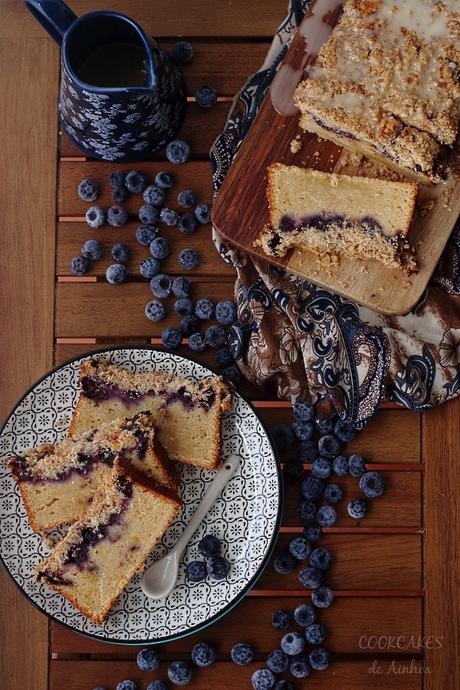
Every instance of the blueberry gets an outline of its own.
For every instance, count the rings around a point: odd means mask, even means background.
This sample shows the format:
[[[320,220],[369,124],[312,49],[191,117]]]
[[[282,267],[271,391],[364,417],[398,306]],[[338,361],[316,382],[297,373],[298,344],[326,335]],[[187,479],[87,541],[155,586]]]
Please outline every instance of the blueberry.
[[[308,644],[319,645],[326,639],[326,630],[323,625],[317,623],[313,623],[305,627],[305,638]]]
[[[322,585],[316,589],[312,592],[311,597],[313,605],[319,608],[328,608],[333,602],[334,597],[332,591],[329,587]]]
[[[190,43],[184,40],[182,40],[175,43],[172,49],[171,54],[172,59],[176,64],[181,65],[185,64],[191,61],[193,56],[193,49]]]
[[[189,280],[183,277],[179,277],[174,279],[172,286],[172,291],[175,297],[180,298],[185,298],[190,297],[192,290],[192,286]]]
[[[134,681],[127,679],[119,682],[116,687],[116,690],[138,690],[138,685]]]
[[[211,222],[211,205],[204,203],[196,207],[194,212],[196,218],[200,224],[207,224]]]
[[[238,643],[233,646],[230,653],[233,662],[238,665],[246,665],[252,662],[255,654],[253,649],[251,645],[247,643],[241,642],[243,643]]]
[[[240,384],[243,380],[243,376],[240,370],[236,366],[232,365],[225,368],[222,372],[223,377],[229,382],[236,386]]]
[[[299,503],[298,509],[298,513],[301,520],[306,521],[310,521],[314,519],[317,510],[316,505],[313,501],[308,500],[304,500]]]
[[[114,284],[120,284],[126,281],[128,277],[128,272],[124,265],[120,264],[111,264],[106,270],[106,279],[109,283]]]
[[[304,528],[304,535],[310,543],[315,543],[319,541],[322,535],[322,527],[316,523],[312,523],[314,524],[308,525]]]
[[[97,240],[92,239],[85,241],[85,242],[82,248],[82,255],[87,258],[93,260],[98,260],[102,257],[103,253],[103,247]]]
[[[338,419],[334,426],[334,433],[337,438],[344,443],[348,443],[352,441],[355,437],[356,431],[351,423]]]
[[[162,189],[168,189],[172,187],[174,183],[174,179],[171,173],[166,171],[161,171],[157,173],[155,179],[155,183]]]
[[[359,486],[364,495],[370,498],[374,498],[378,497],[382,495],[384,491],[384,483],[381,474],[375,471],[369,471],[364,474],[360,479]]]
[[[303,586],[309,589],[314,589],[318,588],[321,584],[322,580],[322,572],[315,568],[308,567],[303,569],[299,573],[299,580]]]
[[[292,660],[289,666],[290,673],[295,677],[300,679],[305,678],[309,676],[311,672],[311,667],[306,658],[301,655],[299,657],[292,659]]]
[[[70,269],[72,273],[76,276],[83,276],[87,271],[89,267],[89,262],[87,256],[77,255],[72,258],[70,264]]]
[[[198,545],[198,552],[206,558],[208,558],[221,552],[221,540],[216,536],[212,534],[206,534],[200,541]]]
[[[184,335],[188,336],[196,332],[199,326],[199,322],[197,318],[193,315],[183,317],[180,323],[180,328]]]
[[[125,186],[125,173],[119,169],[119,171],[115,171],[109,175],[108,180],[109,186],[115,189],[119,189]]]
[[[326,479],[329,478],[332,472],[332,462],[328,459],[323,457],[319,457],[314,460],[312,465],[311,474],[315,477],[322,479]]]
[[[118,205],[114,205],[109,208],[107,214],[107,220],[110,225],[114,227],[120,227],[126,224],[128,218],[128,214],[125,208]]]
[[[132,170],[126,175],[124,183],[126,187],[130,192],[139,194],[143,192],[147,185],[147,176],[142,172],[136,170]]]
[[[254,690],[272,690],[274,687],[276,682],[276,678],[272,671],[265,669],[259,669],[254,672],[251,679],[251,683]]]
[[[284,652],[290,656],[301,654],[304,650],[306,644],[304,637],[300,633],[296,632],[290,632],[282,637],[281,642],[281,648]]]
[[[97,199],[99,195],[100,190],[98,182],[93,179],[87,178],[79,182],[78,188],[78,194],[81,199],[86,202],[91,202]]]
[[[149,246],[158,233],[158,228],[153,225],[143,225],[137,227],[135,235],[137,242],[143,246]]]
[[[277,682],[274,688],[274,690],[294,690],[294,687],[291,682],[284,679],[282,679]]]
[[[360,519],[364,518],[367,512],[367,503],[363,499],[354,499],[349,502],[347,508],[348,513],[352,518],[356,519]]]
[[[117,189],[113,189],[111,195],[113,200],[118,204],[127,200],[129,196],[129,194],[126,188],[119,188]]]
[[[311,666],[314,670],[321,671],[327,669],[330,664],[330,655],[329,651],[324,648],[318,647],[310,652],[309,657],[309,661]]]
[[[290,448],[294,440],[293,434],[291,428],[286,425],[278,425],[272,429],[271,434],[272,439],[278,451],[281,452]]]
[[[312,421],[314,414],[314,406],[304,401],[299,401],[294,404],[293,409],[293,413],[295,418],[301,421]]]
[[[150,252],[153,257],[159,260],[163,260],[167,258],[170,254],[170,249],[169,240],[165,237],[160,236],[153,239],[150,245]]]
[[[197,666],[202,667],[208,667],[215,661],[216,657],[216,652],[215,648],[211,645],[205,642],[201,642],[193,646],[191,654],[192,660]]]
[[[334,458],[340,453],[341,447],[341,443],[334,435],[328,434],[319,438],[318,448],[320,455],[324,456],[328,458]]]
[[[169,227],[173,227],[173,226],[177,225],[178,219],[178,215],[176,211],[167,207],[161,208],[160,217],[160,221]]]
[[[294,613],[294,619],[296,623],[300,626],[304,628],[313,624],[316,620],[316,613],[313,607],[309,604],[300,604],[295,608]]]
[[[199,582],[205,579],[207,574],[206,565],[205,561],[199,561],[195,560],[186,565],[186,577],[189,581],[194,582]]]
[[[141,262],[139,269],[141,275],[149,280],[160,272],[160,262],[156,259],[152,257],[148,257]]]
[[[316,520],[320,526],[325,527],[330,527],[334,525],[337,519],[337,515],[335,510],[331,505],[327,505],[319,508],[316,516]]]
[[[323,496],[323,499],[330,505],[334,505],[338,503],[342,500],[344,493],[342,487],[337,484],[332,483],[326,486]]]
[[[366,469],[366,465],[365,461],[361,455],[358,454],[354,454],[349,457],[349,472],[351,476],[356,477],[361,477],[365,473]]]
[[[201,352],[206,349],[206,345],[204,337],[201,333],[195,332],[190,335],[188,344],[190,349],[195,352]]]
[[[168,689],[164,682],[158,679],[154,679],[147,684],[146,690],[168,690]]]
[[[289,458],[284,464],[284,470],[283,468],[284,475],[293,479],[300,479],[303,475],[304,470],[303,463],[299,459],[295,458]]]
[[[163,299],[170,296],[172,293],[172,282],[170,277],[162,273],[158,273],[151,279],[149,284],[151,292],[158,298]]]
[[[130,251],[128,247],[122,243],[117,243],[112,247],[111,254],[112,258],[116,261],[122,263],[128,261],[130,255]]]
[[[316,427],[321,435],[328,435],[333,433],[334,423],[333,419],[327,419],[319,417],[315,421]]]
[[[197,200],[196,194],[190,189],[185,189],[178,194],[177,200],[179,205],[183,208],[192,208],[195,204]]]
[[[163,189],[156,184],[147,186],[143,193],[143,197],[145,204],[155,206],[160,206],[164,203],[165,199],[165,193]]]
[[[201,298],[196,302],[195,309],[195,314],[197,318],[203,321],[208,320],[212,318],[214,313],[214,303],[210,300],[206,298]]]
[[[177,314],[181,316],[191,315],[193,312],[193,305],[190,299],[186,298],[182,298],[177,300],[174,304],[174,309]]]
[[[305,560],[310,553],[310,544],[303,536],[299,536],[292,539],[289,544],[289,551],[294,558],[298,560]]]
[[[288,669],[289,665],[289,657],[284,651],[280,649],[276,649],[268,655],[266,662],[267,667],[274,673],[283,673]]]
[[[181,345],[183,339],[183,335],[180,330],[174,327],[171,327],[164,329],[161,335],[161,339],[164,346],[168,349],[175,349]]]
[[[166,315],[166,309],[163,303],[157,300],[150,300],[145,307],[145,314],[148,319],[152,321],[160,321],[164,319]]]
[[[139,220],[146,225],[153,225],[157,223],[159,219],[160,215],[157,207],[150,204],[144,204],[139,208],[138,213]]]
[[[291,617],[289,613],[284,610],[277,610],[272,613],[272,624],[275,629],[280,630],[284,630],[288,628],[291,622]]]
[[[216,359],[218,366],[223,367],[229,366],[232,363],[233,359],[232,355],[228,347],[220,347],[216,352]]]
[[[92,206],[86,211],[85,218],[88,225],[94,229],[96,229],[104,225],[106,221],[106,215],[104,209],[98,206]]]
[[[192,669],[189,663],[186,661],[180,660],[182,661],[175,661],[170,664],[168,668],[168,677],[171,682],[176,685],[182,686],[186,685],[190,683],[192,679]]]
[[[195,100],[198,106],[202,108],[211,108],[216,104],[217,100],[217,94],[216,90],[211,87],[205,86],[200,86],[195,93]]]
[[[159,668],[160,663],[160,659],[158,651],[150,647],[141,650],[137,655],[137,664],[141,671],[154,671]]]
[[[178,220],[177,225],[179,231],[185,234],[191,234],[195,232],[198,226],[195,216],[191,213],[185,213],[180,216]]]
[[[213,348],[218,348],[224,345],[226,341],[226,332],[222,327],[218,326],[211,326],[206,329],[205,335],[205,341],[207,345]]]
[[[228,300],[224,300],[217,303],[215,311],[215,317],[217,322],[225,326],[229,326],[236,321],[237,315],[237,311],[235,302]]]
[[[348,458],[342,455],[340,455],[333,459],[333,472],[338,476],[346,476],[349,472],[349,462]]]
[[[184,269],[188,270],[192,270],[196,268],[199,263],[199,259],[198,254],[195,250],[188,248],[184,248],[180,253],[178,258],[178,262]]]
[[[314,434],[314,426],[312,422],[308,421],[305,422],[297,419],[292,423],[292,428],[295,436],[298,441],[304,442],[310,440]]]
[[[293,570],[295,566],[295,559],[292,554],[287,551],[282,552],[276,556],[273,563],[275,571],[281,574],[290,574]]]
[[[323,493],[324,489],[324,483],[319,479],[315,477],[309,476],[302,481],[301,486],[301,492],[303,497],[308,500],[315,501],[319,499]]]
[[[332,557],[330,553],[325,547],[320,547],[313,550],[310,555],[310,565],[315,568],[322,571],[327,571],[332,565],[333,561]]]
[[[230,564],[227,559],[220,555],[217,554],[210,557],[207,561],[207,572],[210,578],[214,580],[222,580],[226,578],[229,573],[230,569]]]
[[[297,456],[301,462],[306,463],[312,463],[317,456],[317,445],[312,441],[307,441],[300,444],[299,449],[298,448]]]
[[[187,162],[190,156],[190,147],[185,141],[181,140],[173,140],[167,145],[166,150],[166,157],[170,163],[177,165]]]

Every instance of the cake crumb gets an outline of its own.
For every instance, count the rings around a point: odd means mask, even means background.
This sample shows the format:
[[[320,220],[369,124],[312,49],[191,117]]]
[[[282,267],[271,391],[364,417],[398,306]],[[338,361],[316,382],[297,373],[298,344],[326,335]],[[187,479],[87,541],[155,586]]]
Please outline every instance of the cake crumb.
[[[290,145],[290,149],[291,153],[295,154],[297,153],[302,149],[303,143],[301,140],[301,135],[297,133],[297,136],[291,140]]]

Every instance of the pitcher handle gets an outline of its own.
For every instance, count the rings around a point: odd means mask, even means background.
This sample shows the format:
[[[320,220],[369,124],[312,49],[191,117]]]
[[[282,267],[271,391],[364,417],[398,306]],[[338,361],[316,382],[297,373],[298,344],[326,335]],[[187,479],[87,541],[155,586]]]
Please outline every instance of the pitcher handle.
[[[25,4],[34,16],[56,42],[61,45],[64,34],[71,25],[78,17],[60,0],[25,0]]]

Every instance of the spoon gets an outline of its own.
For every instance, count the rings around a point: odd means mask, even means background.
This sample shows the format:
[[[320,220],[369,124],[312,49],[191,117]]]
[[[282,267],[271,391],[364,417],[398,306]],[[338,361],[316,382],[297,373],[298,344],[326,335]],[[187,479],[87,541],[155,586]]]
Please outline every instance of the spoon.
[[[144,573],[141,579],[141,586],[145,595],[155,599],[165,598],[174,588],[177,578],[180,558],[190,539],[218,497],[241,463],[241,459],[235,455],[231,455],[226,460],[215,476],[189,523],[176,544],[171,551],[162,558],[151,565]]]

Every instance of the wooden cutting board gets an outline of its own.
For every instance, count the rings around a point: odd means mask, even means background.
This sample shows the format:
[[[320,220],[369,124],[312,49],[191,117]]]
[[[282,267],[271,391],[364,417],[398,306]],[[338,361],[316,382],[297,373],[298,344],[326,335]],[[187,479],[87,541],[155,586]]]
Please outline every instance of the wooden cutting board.
[[[387,268],[373,260],[354,260],[341,257],[339,265],[332,268],[322,265],[315,254],[307,250],[295,248],[284,257],[267,257],[261,247],[255,247],[254,243],[269,220],[265,194],[267,166],[276,161],[331,172],[343,172],[371,177],[388,176],[390,171],[313,134],[303,132],[298,125],[298,113],[292,103],[292,94],[306,67],[313,63],[321,45],[327,38],[340,15],[341,5],[335,0],[316,0],[302,24],[297,30],[290,47],[224,182],[213,208],[213,225],[226,241],[257,258],[268,261],[293,273],[375,310],[388,314],[402,314],[408,312],[417,302],[425,289],[451,233],[460,212],[460,180],[452,177],[446,183],[430,187],[421,186],[416,212],[409,237],[415,249],[421,271],[410,276],[399,270]],[[295,151],[294,140],[301,143],[301,150]]]

